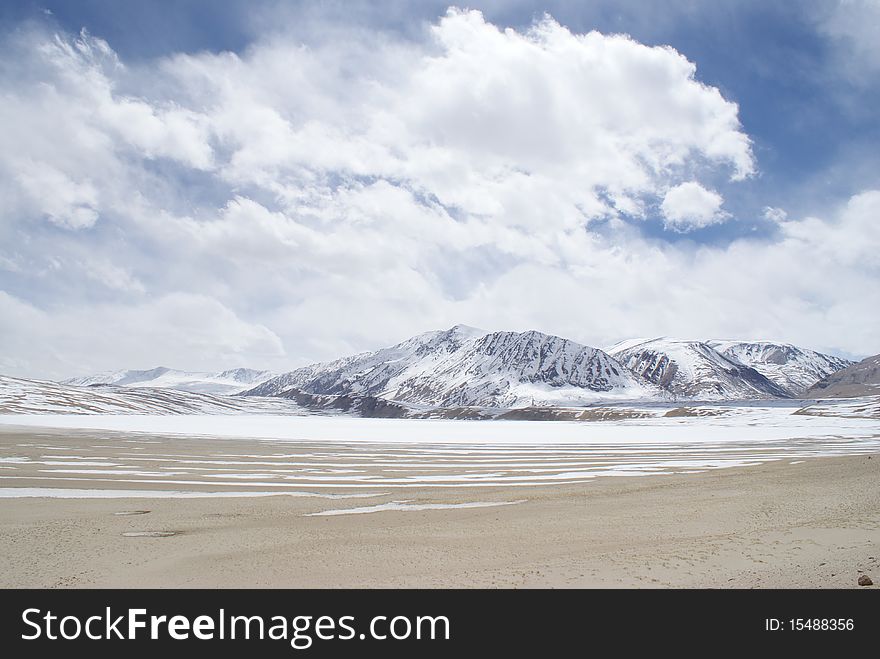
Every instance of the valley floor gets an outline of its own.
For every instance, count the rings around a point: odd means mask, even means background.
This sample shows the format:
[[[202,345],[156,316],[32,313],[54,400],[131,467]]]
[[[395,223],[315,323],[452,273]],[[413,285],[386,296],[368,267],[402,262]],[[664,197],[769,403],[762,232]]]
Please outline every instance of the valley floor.
[[[596,477],[584,482],[526,486],[432,487],[423,483],[407,488],[310,488],[299,495],[198,497],[209,488],[203,484],[178,485],[190,498],[170,498],[168,487],[125,479],[101,485],[107,498],[5,498],[0,501],[0,587],[546,587],[854,587],[863,572],[880,583],[880,453],[777,460],[751,466],[646,476]],[[100,443],[105,454],[111,446],[125,447],[119,436],[90,437],[71,433],[48,462],[64,462],[65,453],[81,459]],[[3,453],[33,453],[33,446],[47,446],[47,435],[12,429],[2,432]],[[205,452],[262,453],[246,441],[205,442]],[[45,478],[33,465],[13,483],[16,488],[45,488]],[[171,455],[169,440],[140,435],[128,453],[146,452],[153,440]],[[194,442],[177,446],[192,468]],[[61,488],[95,487],[73,480],[51,484]],[[250,486],[251,494],[271,488]]]

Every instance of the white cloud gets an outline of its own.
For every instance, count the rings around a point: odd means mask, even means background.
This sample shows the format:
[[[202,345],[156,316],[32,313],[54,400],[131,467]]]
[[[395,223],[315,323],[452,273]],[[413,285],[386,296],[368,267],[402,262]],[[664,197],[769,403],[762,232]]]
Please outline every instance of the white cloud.
[[[850,80],[859,84],[871,84],[874,80],[873,76],[880,68],[880,41],[877,34],[880,23],[880,0],[835,0],[831,2],[821,3],[813,9],[820,31],[829,36],[834,41],[840,52],[836,53],[837,61],[837,70],[846,73]]]
[[[767,206],[763,210],[763,217],[767,220],[776,223],[784,222],[788,218],[788,214],[784,209],[780,208]]]
[[[82,177],[79,181],[73,180],[64,173],[48,164],[22,159],[17,162],[15,179],[29,203],[29,208],[38,215],[44,216],[53,223],[59,226],[71,229],[82,229],[91,227],[98,220],[98,192],[88,177]]]
[[[58,306],[47,312],[0,290],[0,342],[4,347],[0,360],[0,373],[61,378],[75,371],[91,372],[114,369],[119,367],[146,368],[162,364],[192,369],[215,370],[218,364],[273,363],[285,355],[280,339],[266,327],[245,321],[216,301],[204,296],[176,293],[153,300],[124,305]]]
[[[870,222],[878,202],[872,194],[855,198],[839,215],[795,222],[778,215],[779,233],[774,242],[740,241],[713,247],[644,239],[631,221],[659,205],[672,229],[684,231],[725,219],[721,196],[699,181],[744,178],[756,171],[749,140],[739,124],[737,106],[695,78],[695,65],[671,48],[645,46],[623,36],[576,34],[546,18],[527,31],[499,30],[476,12],[451,11],[414,41],[362,30],[303,45],[283,35],[257,41],[241,54],[185,53],[139,65],[120,61],[107,43],[86,35],[64,40],[27,32],[10,39],[8,51],[21,66],[0,68],[0,122],[17,130],[0,132],[0,193],[5,207],[0,229],[0,369],[24,375],[66,376],[100,369],[158,365],[211,369],[245,364],[278,369],[389,343],[420,331],[461,322],[492,328],[544,329],[600,346],[630,335],[766,336],[858,352],[877,351],[877,234]]]
[[[708,190],[698,183],[693,181],[688,181],[671,188],[666,192],[661,205],[661,210],[666,220],[667,226],[683,232],[704,227],[724,221],[729,216],[721,210],[723,199],[721,195],[712,190]]]
[[[104,259],[89,259],[77,263],[88,278],[105,286],[110,289],[130,294],[140,294],[146,292],[144,285],[124,268]]]
[[[164,65],[170,82],[197,93],[199,106],[226,154],[218,168],[229,183],[259,185],[292,202],[310,201],[327,174],[388,178],[434,196],[443,204],[515,226],[574,226],[614,211],[606,197],[622,208],[633,207],[642,197],[654,195],[686,165],[725,166],[734,180],[750,175],[754,169],[749,139],[740,129],[736,105],[694,79],[695,66],[671,48],[649,48],[621,35],[574,34],[547,17],[524,33],[496,28],[475,11],[452,10],[432,27],[426,44],[394,43],[361,35],[353,41],[339,40],[306,48],[281,38],[259,45],[242,57],[204,54],[174,58]]]
[[[125,68],[106,41],[93,37],[83,30],[77,39],[68,40],[56,35],[54,39],[41,45],[45,62],[51,67],[48,72],[57,90],[75,98],[80,106],[67,109],[73,113],[83,113],[81,120],[113,139],[117,148],[123,145],[135,149],[139,156],[148,159],[165,157],[197,169],[205,169],[211,166],[212,150],[209,141],[210,135],[203,113],[180,107],[174,100],[160,100],[150,101],[120,92],[117,87],[126,74]]]
[[[624,337],[665,335],[704,338],[723,336],[775,339],[826,350],[842,350],[857,354],[875,354],[880,344],[880,287],[874,285],[880,278],[880,191],[869,191],[854,197],[830,218],[783,222],[778,238],[768,243],[747,239],[738,240],[725,247],[701,246],[696,252],[677,246],[663,246],[620,235],[615,242],[591,249],[586,243],[576,246],[586,254],[576,268],[563,269],[524,264],[511,269],[460,306],[460,315],[471,324],[524,329],[535,327],[578,338],[594,345],[609,345]]]

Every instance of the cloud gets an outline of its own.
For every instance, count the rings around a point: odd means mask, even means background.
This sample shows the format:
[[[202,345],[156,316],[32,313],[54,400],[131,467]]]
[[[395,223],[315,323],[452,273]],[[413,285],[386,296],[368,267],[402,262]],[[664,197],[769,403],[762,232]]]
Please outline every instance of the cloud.
[[[875,355],[880,343],[878,316],[880,289],[873,284],[880,276],[880,225],[875,221],[880,213],[880,191],[868,191],[853,197],[830,217],[787,221],[781,224],[779,234],[770,242],[742,238],[722,247],[704,245],[695,250],[618,235],[613,241],[591,248],[584,241],[574,247],[587,255],[577,265],[566,270],[526,263],[512,268],[460,306],[468,311],[458,314],[472,324],[525,329],[536,327],[575,337],[594,345],[610,345],[623,337],[664,335],[697,338],[745,338],[787,341],[817,349]]]
[[[149,100],[121,92],[118,88],[127,74],[126,69],[107,42],[92,36],[83,28],[77,39],[66,39],[58,35],[40,46],[44,61],[50,67],[48,72],[57,90],[77,99],[83,105],[73,111],[86,114],[80,120],[107,136],[113,138],[117,149],[124,146],[133,149],[138,156],[145,159],[168,158],[197,169],[205,169],[211,166],[212,151],[209,141],[209,131],[202,113],[181,107],[172,99]]]
[[[98,192],[88,177],[82,177],[77,182],[47,163],[39,163],[21,158],[17,163],[17,171],[15,178],[34,215],[41,215],[58,226],[70,229],[82,229],[92,227],[98,218]]]
[[[880,69],[880,43],[877,38],[877,27],[880,22],[880,2],[876,0],[838,0],[820,4],[813,10],[820,31],[831,38],[840,51],[837,55],[838,70],[846,73],[852,82],[862,85],[874,84],[873,75]]]
[[[375,35],[304,46],[280,38],[260,44],[243,56],[203,54],[173,58],[164,65],[171,84],[198,92],[191,105],[204,109],[201,119],[219,140],[218,170],[230,184],[263,186],[293,206],[317,193],[327,177],[378,177],[401,183],[461,212],[492,217],[507,224],[532,228],[552,222],[569,227],[634,206],[640,198],[653,196],[687,166],[727,168],[732,178],[739,180],[755,171],[749,138],[740,130],[736,105],[694,79],[695,66],[671,48],[648,48],[622,35],[574,34],[547,16],[525,32],[497,29],[475,11],[451,10],[428,30],[425,43],[390,42]]]
[[[721,210],[723,199],[717,192],[705,188],[697,182],[689,181],[678,185],[668,190],[663,199],[661,210],[666,220],[666,225],[677,231],[684,232],[701,228],[724,221],[729,216]]]
[[[146,292],[145,286],[124,268],[116,265],[109,261],[100,259],[88,259],[78,263],[87,277],[103,285],[112,290],[116,290],[129,294],[141,294]]]
[[[878,203],[870,193],[822,220],[775,217],[780,229],[774,237],[711,246],[643,234],[648,209],[661,208],[670,229],[683,232],[725,220],[717,181],[740,182],[758,169],[735,104],[696,78],[696,66],[671,47],[648,47],[625,36],[572,32],[546,16],[525,30],[499,29],[478,12],[453,10],[409,37],[335,25],[332,39],[295,40],[281,29],[258,39],[241,53],[181,53],[155,60],[123,62],[108,43],[85,33],[70,37],[23,31],[8,37],[6,65],[0,66],[0,121],[17,129],[0,132],[0,192],[5,208],[0,230],[0,371],[57,377],[104,369],[162,364],[196,370],[248,365],[278,369],[383,345],[415,333],[460,322],[497,329],[543,329],[599,346],[630,335],[763,336],[854,352],[877,350],[876,293],[855,294],[877,280],[877,235],[868,222]]]
[[[763,210],[763,218],[769,221],[776,223],[784,222],[788,218],[788,214],[784,209],[780,208],[767,206]]]
[[[45,311],[0,290],[0,341],[4,347],[0,360],[0,373],[60,378],[74,371],[91,372],[116,369],[120,367],[143,368],[164,364],[193,369],[214,370],[218,364],[258,362],[271,363],[285,355],[280,339],[265,326],[247,322],[219,303],[204,296],[176,293],[153,300],[124,305],[61,306]]]

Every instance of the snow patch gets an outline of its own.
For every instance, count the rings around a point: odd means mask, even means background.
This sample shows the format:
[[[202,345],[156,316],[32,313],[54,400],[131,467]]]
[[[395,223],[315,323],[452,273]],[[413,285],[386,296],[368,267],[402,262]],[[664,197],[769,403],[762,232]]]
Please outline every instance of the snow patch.
[[[514,501],[498,502],[473,502],[450,504],[413,504],[406,500],[402,501],[397,501],[371,506],[343,509],[336,509],[306,514],[305,516],[330,516],[354,514],[362,514],[387,511],[409,511],[432,510],[451,509],[480,508],[513,505],[527,501],[523,499]]]

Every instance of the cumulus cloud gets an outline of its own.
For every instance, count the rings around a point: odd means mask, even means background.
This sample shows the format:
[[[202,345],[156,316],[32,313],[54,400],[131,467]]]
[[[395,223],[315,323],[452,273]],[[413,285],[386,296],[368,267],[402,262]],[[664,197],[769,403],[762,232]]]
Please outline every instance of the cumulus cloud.
[[[595,218],[639,212],[645,199],[653,199],[686,168],[726,170],[734,181],[754,173],[750,140],[740,128],[737,106],[695,79],[695,65],[671,48],[650,48],[622,35],[574,34],[547,16],[525,32],[498,29],[475,11],[451,10],[428,30],[422,43],[392,41],[375,34],[304,46],[279,37],[257,45],[242,56],[206,53],[169,58],[163,65],[165,95],[175,96],[190,124],[208,131],[216,144],[214,169],[229,185],[262,187],[290,212],[308,212],[356,179],[385,179],[457,212],[528,230],[548,227],[574,229]],[[108,118],[122,112],[119,101],[106,104]],[[191,137],[207,153],[206,134]]]
[[[683,232],[701,228],[724,221],[729,216],[721,210],[723,199],[721,195],[714,191],[705,188],[697,182],[690,181],[680,184],[668,190],[664,196],[661,206],[661,210],[666,220],[666,225],[678,231]]]
[[[420,331],[461,322],[493,329],[544,329],[600,346],[630,335],[765,336],[866,353],[877,340],[876,306],[860,306],[854,291],[877,279],[876,259],[868,253],[851,256],[848,238],[858,231],[863,249],[877,243],[867,222],[877,200],[860,196],[837,216],[793,222],[780,215],[774,242],[740,241],[712,247],[643,237],[640,219],[659,206],[671,231],[687,231],[727,219],[720,196],[704,180],[738,182],[756,172],[750,139],[739,124],[737,105],[697,79],[695,65],[670,47],[648,47],[623,35],[575,34],[547,16],[525,30],[499,29],[477,12],[451,10],[414,39],[339,27],[332,40],[301,43],[282,33],[258,40],[242,53],[183,53],[141,63],[122,62],[107,42],[85,33],[71,37],[22,32],[8,38],[8,56],[0,67],[0,120],[17,130],[0,132],[0,192],[5,208],[0,230],[0,369],[23,375],[65,376],[100,369],[157,365],[215,369],[243,364],[278,369],[389,343]],[[834,278],[802,272],[816,249],[837,264]]]

